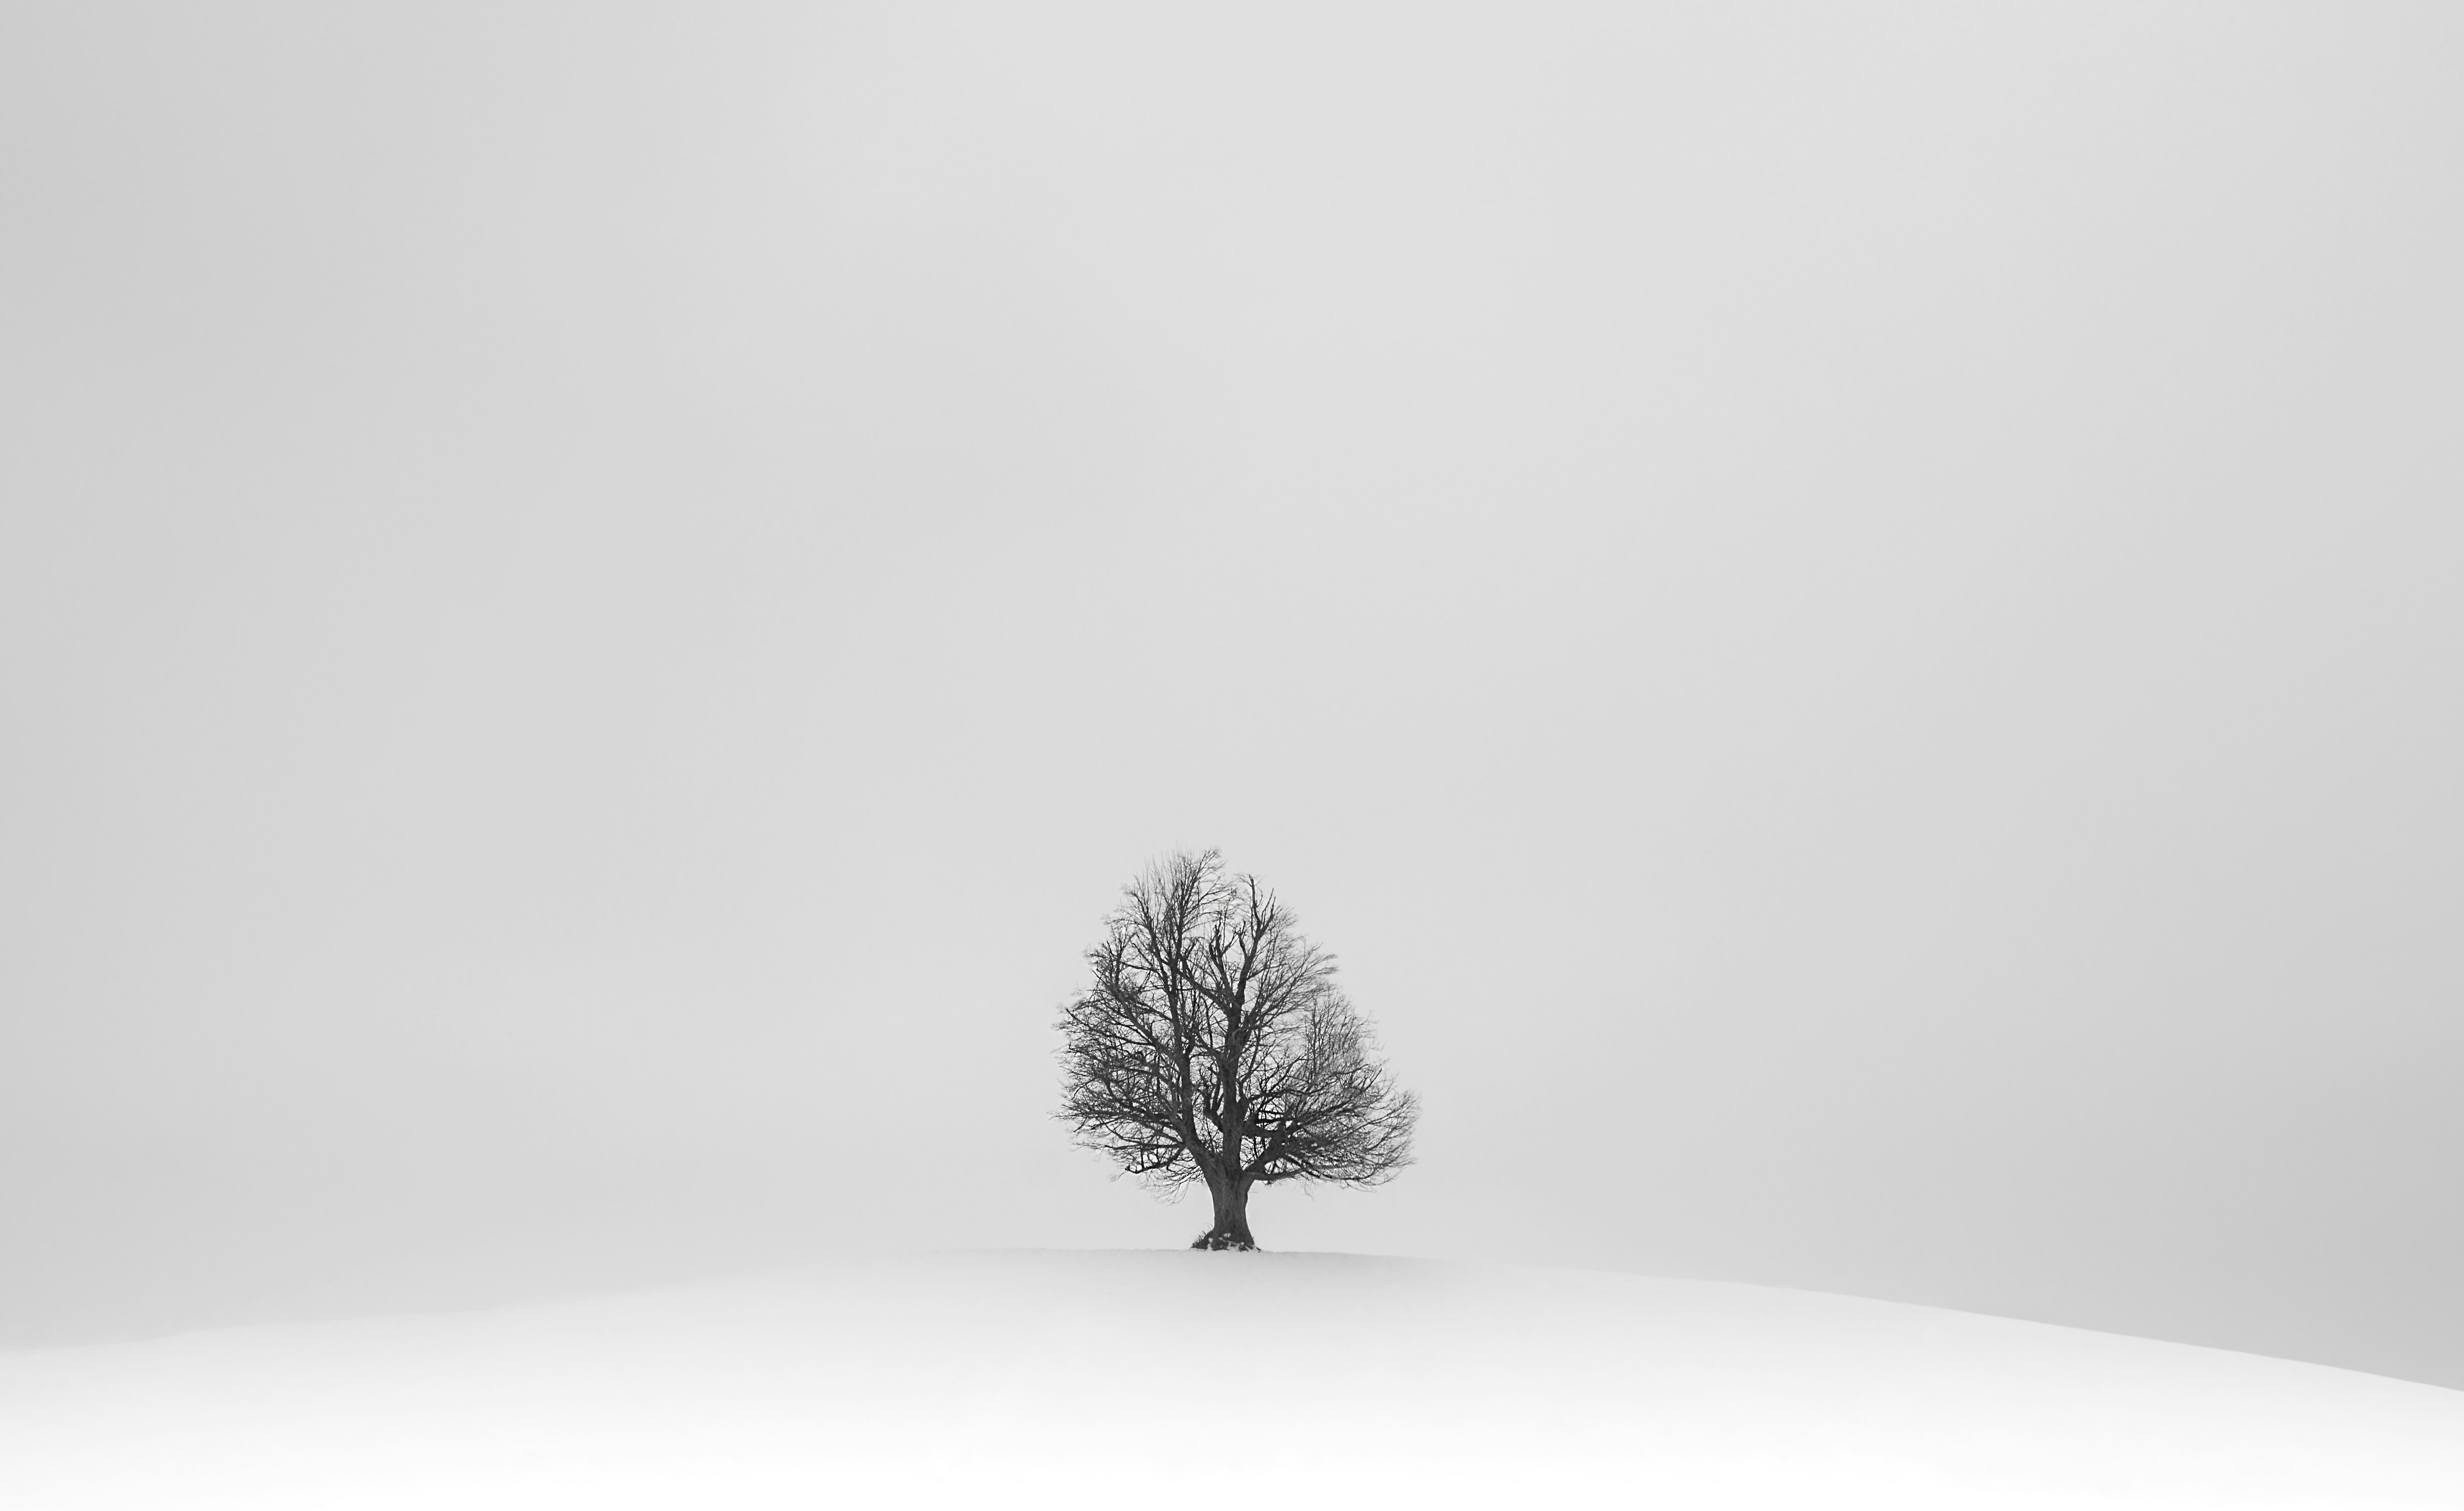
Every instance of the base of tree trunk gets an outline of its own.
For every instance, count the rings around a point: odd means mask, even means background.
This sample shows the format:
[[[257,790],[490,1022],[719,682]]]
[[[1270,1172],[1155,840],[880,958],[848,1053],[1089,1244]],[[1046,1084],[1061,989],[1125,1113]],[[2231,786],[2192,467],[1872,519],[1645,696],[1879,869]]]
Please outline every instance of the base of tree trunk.
[[[1253,1240],[1210,1231],[1193,1242],[1191,1248],[1195,1250],[1258,1252],[1258,1247]]]

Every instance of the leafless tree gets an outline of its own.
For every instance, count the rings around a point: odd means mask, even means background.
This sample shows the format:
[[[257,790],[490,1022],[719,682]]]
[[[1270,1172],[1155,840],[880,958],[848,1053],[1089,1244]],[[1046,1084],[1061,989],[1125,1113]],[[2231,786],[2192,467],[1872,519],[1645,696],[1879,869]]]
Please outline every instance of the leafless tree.
[[[1245,1207],[1253,1186],[1289,1180],[1380,1185],[1408,1162],[1418,1106],[1375,1056],[1370,1025],[1335,984],[1334,958],[1298,934],[1291,913],[1252,876],[1228,874],[1216,851],[1173,854],[1148,867],[1128,886],[1101,942],[1087,953],[1093,981],[1063,1010],[1064,1119],[1080,1144],[1107,1155],[1158,1191],[1172,1192],[1202,1180],[1213,1199],[1213,1224],[1193,1248],[1253,1249]]]

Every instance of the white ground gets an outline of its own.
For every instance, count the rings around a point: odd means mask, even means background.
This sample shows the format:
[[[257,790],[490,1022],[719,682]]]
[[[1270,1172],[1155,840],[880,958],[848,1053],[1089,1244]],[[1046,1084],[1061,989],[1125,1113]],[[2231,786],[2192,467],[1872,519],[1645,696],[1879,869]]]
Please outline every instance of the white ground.
[[[804,1507],[939,1505],[1893,1507],[2464,1507],[2464,1393],[2297,1363],[1797,1291],[1577,1272],[1307,1254],[986,1252],[885,1260],[593,1301],[486,1312],[216,1330],[139,1343],[0,1353],[0,1505],[22,1511],[83,1507]]]

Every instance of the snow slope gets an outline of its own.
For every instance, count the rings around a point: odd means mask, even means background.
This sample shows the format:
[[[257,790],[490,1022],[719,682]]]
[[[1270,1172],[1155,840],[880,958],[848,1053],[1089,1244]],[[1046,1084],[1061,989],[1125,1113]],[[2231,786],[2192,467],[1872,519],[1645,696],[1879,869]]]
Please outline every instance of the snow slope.
[[[2464,1393],[2314,1366],[1889,1303],[1745,1286],[1594,1273],[1311,1254],[1030,1251],[935,1254],[582,1302],[485,1312],[225,1329],[137,1343],[0,1353],[0,1504],[21,1511],[91,1507],[742,1507],[1175,1504],[1184,1506],[1648,1505],[1677,1507],[2464,1507]]]

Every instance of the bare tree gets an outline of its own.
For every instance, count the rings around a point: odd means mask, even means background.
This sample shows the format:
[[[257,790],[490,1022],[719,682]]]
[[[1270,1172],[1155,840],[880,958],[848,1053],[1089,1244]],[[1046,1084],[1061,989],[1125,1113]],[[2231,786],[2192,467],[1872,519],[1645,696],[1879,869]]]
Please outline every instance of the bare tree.
[[[1381,1184],[1408,1162],[1418,1101],[1397,1087],[1375,1054],[1370,1024],[1336,986],[1334,958],[1298,934],[1291,913],[1252,876],[1227,874],[1217,852],[1171,854],[1129,884],[1101,942],[1087,953],[1093,982],[1063,1010],[1064,1119],[1080,1144],[1107,1155],[1158,1191],[1172,1192],[1202,1179],[1213,1200],[1213,1224],[1193,1248],[1254,1249],[1245,1208],[1253,1186],[1294,1179],[1362,1186]]]

